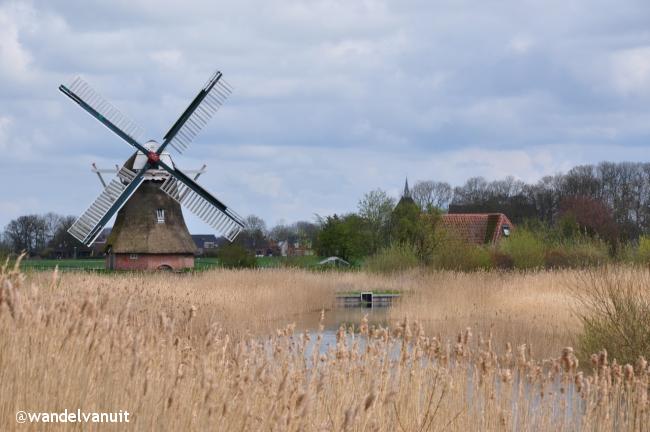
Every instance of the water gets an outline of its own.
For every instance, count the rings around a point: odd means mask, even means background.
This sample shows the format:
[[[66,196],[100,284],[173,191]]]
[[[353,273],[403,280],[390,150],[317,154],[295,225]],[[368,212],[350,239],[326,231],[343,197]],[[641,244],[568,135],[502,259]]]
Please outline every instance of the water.
[[[367,339],[358,335],[358,326],[366,315],[369,327],[394,327],[396,320],[390,321],[390,307],[337,307],[325,313],[324,326],[321,343],[319,349],[319,355],[325,354],[331,350],[336,349],[337,339],[337,333],[341,324],[347,328],[346,339],[349,348],[354,341],[358,343],[360,352],[364,351]],[[585,407],[581,400],[575,397],[575,387],[573,383],[562,383],[557,379],[547,383],[547,391],[546,402],[551,404],[554,420],[579,427],[579,419],[584,413]],[[531,410],[530,419],[534,422],[536,418],[535,412],[545,403],[542,399],[537,384],[523,383],[523,392],[512,397],[511,411],[515,419],[519,415],[518,404],[523,403]],[[296,328],[301,330],[296,334],[296,339],[300,338],[303,329],[309,329],[311,338],[304,353],[306,360],[310,364],[317,337],[319,333],[320,312],[301,315],[296,321]],[[467,369],[468,379],[467,400],[470,405],[470,410],[476,410],[486,403],[482,395],[477,394],[473,388],[474,372],[473,365]],[[391,348],[390,359],[395,360],[399,359],[402,347],[399,343]],[[507,397],[498,377],[494,376],[497,392],[497,398]],[[521,377],[515,374],[512,389],[518,389]],[[451,368],[459,366],[452,364]],[[564,386],[564,392],[559,391]]]

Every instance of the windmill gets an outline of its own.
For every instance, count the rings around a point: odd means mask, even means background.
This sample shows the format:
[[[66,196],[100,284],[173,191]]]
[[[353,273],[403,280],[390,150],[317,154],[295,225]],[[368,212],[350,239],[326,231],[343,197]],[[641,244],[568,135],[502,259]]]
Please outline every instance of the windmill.
[[[142,145],[142,129],[103,98],[78,76],[69,86],[61,85],[58,89],[136,150],[118,170],[116,175],[83,214],[74,223],[67,232],[89,247],[100,234],[108,221],[117,213],[117,217],[106,247],[106,267],[114,269],[152,269],[163,268],[176,269],[193,267],[195,246],[185,224],[180,206],[184,206],[228,240],[232,242],[244,227],[243,219],[174,165],[170,155],[166,150],[170,146],[180,154],[187,149],[194,138],[225,101],[232,91],[232,87],[223,80],[222,73],[217,71],[209,80],[165,135],[161,144],[151,139]]]

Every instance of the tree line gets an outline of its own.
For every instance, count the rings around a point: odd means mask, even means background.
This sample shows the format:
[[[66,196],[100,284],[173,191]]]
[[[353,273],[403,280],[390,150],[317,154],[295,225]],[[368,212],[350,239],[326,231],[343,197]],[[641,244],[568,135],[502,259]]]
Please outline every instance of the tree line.
[[[435,224],[436,215],[444,213],[505,213],[515,225],[524,225],[539,232],[553,229],[557,236],[569,238],[579,234],[599,239],[609,245],[611,253],[615,253],[624,245],[638,242],[639,238],[650,234],[650,163],[621,163],[603,162],[596,165],[582,165],[574,167],[567,172],[544,177],[534,183],[527,183],[510,176],[503,179],[489,181],[482,177],[471,177],[462,186],[452,187],[449,183],[430,180],[418,181],[411,189],[411,196],[422,216],[415,218],[413,208],[405,205],[399,212],[395,211],[396,200],[379,189],[367,193],[359,202],[357,212],[330,216],[321,220],[322,233],[319,238],[319,253],[327,255],[337,253],[352,259],[372,255],[394,243],[411,243],[425,255],[433,245],[425,246],[424,239],[430,226]]]
[[[34,214],[20,216],[7,224],[0,236],[0,254],[17,253],[25,252],[29,256],[53,257],[58,253],[70,258],[78,251],[89,251],[86,247],[66,232],[75,221],[75,216],[64,216],[51,212],[42,215]]]
[[[413,218],[410,213],[417,211],[433,219],[441,213],[473,213],[496,212],[505,213],[516,225],[534,223],[552,226],[562,222],[568,226],[575,226],[583,232],[598,236],[611,244],[635,242],[640,236],[650,234],[650,163],[621,163],[603,162],[596,165],[576,166],[567,172],[544,177],[535,183],[526,183],[511,177],[490,181],[480,177],[469,178],[462,186],[452,187],[449,183],[430,180],[417,181],[410,190],[414,207],[407,206],[400,211],[406,214],[395,214],[396,198],[379,189],[368,192],[360,199],[356,210],[345,214],[322,216],[316,215],[314,221],[300,221],[290,224],[280,223],[269,229],[260,217],[253,215],[247,217],[244,230],[236,243],[251,251],[266,253],[269,245],[284,241],[313,248],[321,256],[335,255],[347,258],[368,256],[394,242],[403,241],[407,236],[410,242],[418,243],[428,228],[422,224],[422,218]],[[29,215],[21,216],[9,222],[0,236],[0,252],[26,252],[31,255],[71,257],[75,251],[88,250],[66,232],[76,218],[49,213],[44,215]]]
[[[618,237],[621,241],[634,240],[650,232],[650,163],[639,163],[625,162],[619,163],[603,162],[596,165],[583,165],[574,167],[566,173],[543,177],[537,183],[527,184],[510,177],[503,180],[489,182],[480,177],[471,178],[463,186],[455,188],[449,202],[449,212],[500,211],[507,214],[514,223],[520,223],[527,219],[534,219],[549,224],[555,223],[572,206],[588,206],[602,208],[612,219]]]

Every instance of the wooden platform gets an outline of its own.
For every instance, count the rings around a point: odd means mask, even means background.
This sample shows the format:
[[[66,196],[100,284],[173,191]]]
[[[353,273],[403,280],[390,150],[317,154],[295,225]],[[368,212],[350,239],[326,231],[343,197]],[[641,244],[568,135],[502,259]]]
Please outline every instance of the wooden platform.
[[[336,296],[337,305],[343,307],[383,307],[392,305],[393,301],[399,298],[401,294],[391,293],[373,293],[371,290],[358,293],[341,293]]]

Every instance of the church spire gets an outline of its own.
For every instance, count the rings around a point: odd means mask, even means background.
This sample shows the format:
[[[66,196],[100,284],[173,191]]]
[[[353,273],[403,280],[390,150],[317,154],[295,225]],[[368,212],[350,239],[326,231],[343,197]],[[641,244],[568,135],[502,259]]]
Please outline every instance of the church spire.
[[[408,182],[408,178],[406,176],[406,178],[403,195],[404,198],[411,198],[411,194],[409,188]]]

